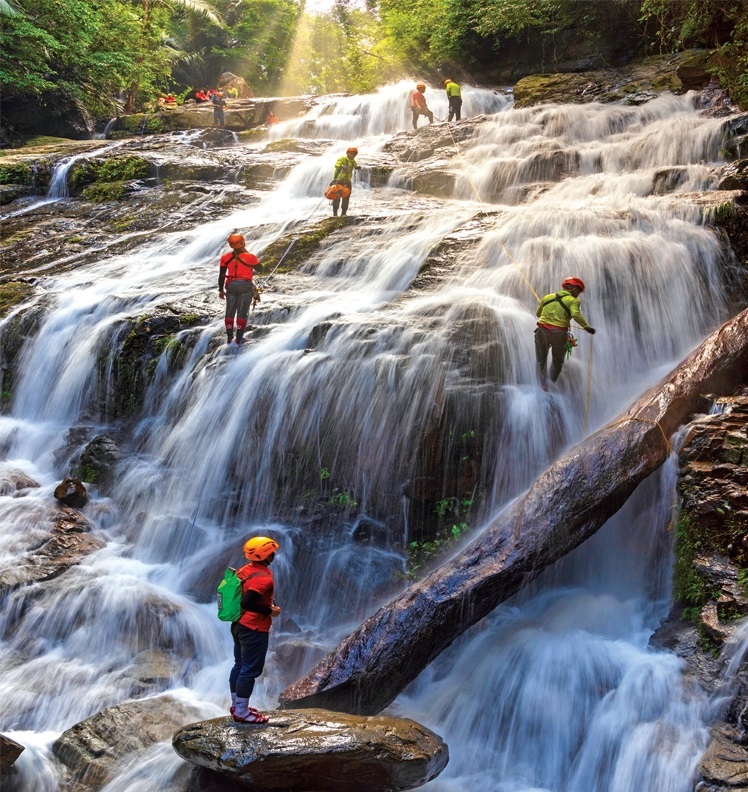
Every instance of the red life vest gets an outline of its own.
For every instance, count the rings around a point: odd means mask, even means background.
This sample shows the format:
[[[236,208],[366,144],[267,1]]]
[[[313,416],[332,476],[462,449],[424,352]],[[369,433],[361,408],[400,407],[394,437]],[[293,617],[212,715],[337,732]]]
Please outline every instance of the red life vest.
[[[259,264],[259,260],[255,255],[246,251],[240,252],[232,251],[223,255],[220,260],[220,267],[227,267],[226,286],[233,280],[247,280],[251,281],[253,278],[253,268]]]
[[[273,605],[274,583],[272,570],[267,565],[251,562],[237,570],[237,575],[242,582],[242,595],[246,594],[250,589],[259,593],[262,604],[269,608]],[[250,629],[262,632],[269,632],[272,624],[272,617],[250,611],[244,611],[238,623]]]

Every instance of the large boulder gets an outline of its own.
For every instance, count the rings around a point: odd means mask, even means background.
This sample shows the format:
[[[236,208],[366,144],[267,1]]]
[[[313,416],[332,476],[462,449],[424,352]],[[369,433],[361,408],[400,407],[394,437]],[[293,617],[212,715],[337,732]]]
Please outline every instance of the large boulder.
[[[21,745],[7,736],[0,734],[0,780],[6,778],[9,773],[12,766],[25,748]]]
[[[88,502],[88,495],[85,487],[80,480],[71,478],[66,478],[54,489],[54,497],[67,506],[78,509],[83,508]]]
[[[153,744],[169,739],[177,729],[201,716],[198,710],[169,696],[161,696],[120,704],[106,709],[73,726],[64,732],[53,745],[52,751],[72,772],[72,782],[77,790],[96,790],[106,784],[114,775],[114,769],[122,759],[136,753],[141,753]]]
[[[11,466],[3,465],[0,469],[0,495],[14,495],[21,492],[26,489],[34,488],[38,488],[39,484],[19,469]]]
[[[173,745],[178,754],[188,761],[219,774],[250,789],[261,789],[267,792],[285,790],[339,792],[381,792],[416,788],[436,777],[448,763],[448,746],[434,733],[412,720],[382,716],[353,716],[317,709],[272,712],[269,723],[264,725],[238,725],[224,717],[196,723],[181,729],[174,735]]]

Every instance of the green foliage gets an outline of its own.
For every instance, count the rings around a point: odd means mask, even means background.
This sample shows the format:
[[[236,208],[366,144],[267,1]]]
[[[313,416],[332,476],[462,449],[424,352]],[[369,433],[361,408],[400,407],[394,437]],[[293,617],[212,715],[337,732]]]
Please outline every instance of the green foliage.
[[[0,318],[5,317],[12,308],[30,295],[32,288],[29,284],[12,281],[0,285]]]
[[[681,516],[675,530],[675,558],[673,576],[673,590],[674,598],[677,602],[695,606],[695,613],[698,614],[700,607],[708,601],[711,593],[706,582],[698,573],[692,564],[697,554],[704,549],[702,540],[694,530],[692,521],[686,516]]]
[[[15,184],[30,185],[33,181],[33,174],[29,165],[25,163],[13,163],[15,164],[0,165],[0,184]]]
[[[70,185],[77,190],[87,184],[98,183],[121,183],[127,180],[145,178],[148,174],[148,163],[139,157],[128,155],[124,155],[101,160],[93,159],[82,160],[74,165],[69,177]]]
[[[678,50],[690,47],[705,47],[716,50],[716,59],[710,69],[743,110],[748,108],[748,4],[740,2],[725,3],[720,0],[685,0],[679,3],[668,0],[643,0],[641,8],[642,20],[647,23],[649,34],[662,51]]]
[[[357,503],[349,492],[345,491],[339,491],[336,487],[327,502],[331,505],[335,505],[344,509],[351,509],[356,507]]]
[[[406,563],[407,576],[412,579],[417,579],[432,562],[451,547],[470,530],[470,526],[467,520],[473,505],[472,499],[452,496],[437,501],[435,505],[435,511],[442,521],[447,518],[446,523],[437,532],[434,538],[423,541],[413,541],[408,546],[408,555]]]

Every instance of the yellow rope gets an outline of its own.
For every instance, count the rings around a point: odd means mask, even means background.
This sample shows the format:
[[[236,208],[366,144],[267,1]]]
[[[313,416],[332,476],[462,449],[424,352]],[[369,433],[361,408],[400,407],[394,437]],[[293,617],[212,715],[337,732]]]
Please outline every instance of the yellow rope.
[[[583,425],[583,435],[587,434],[589,410],[591,399],[592,362],[593,356],[593,337],[590,337],[590,343],[588,359],[587,385],[586,396],[586,404]]]

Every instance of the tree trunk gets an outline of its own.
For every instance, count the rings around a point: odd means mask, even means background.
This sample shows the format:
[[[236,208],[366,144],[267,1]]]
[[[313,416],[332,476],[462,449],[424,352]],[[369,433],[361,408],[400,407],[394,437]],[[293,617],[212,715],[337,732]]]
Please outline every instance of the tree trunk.
[[[748,309],[714,332],[664,381],[644,394],[627,412],[567,452],[538,478],[529,490],[492,519],[480,535],[451,560],[415,584],[367,620],[307,674],[280,694],[281,707],[317,707],[359,714],[375,714],[383,709],[436,657],[462,633],[539,574],[545,568],[591,537],[623,504],[640,482],[663,464],[672,450],[667,438],[705,404],[702,394],[727,395],[748,379]]]

